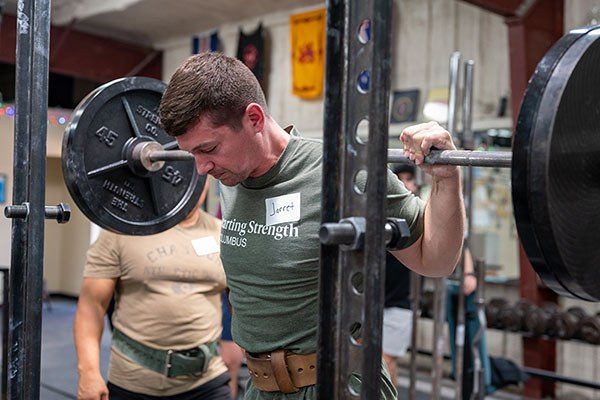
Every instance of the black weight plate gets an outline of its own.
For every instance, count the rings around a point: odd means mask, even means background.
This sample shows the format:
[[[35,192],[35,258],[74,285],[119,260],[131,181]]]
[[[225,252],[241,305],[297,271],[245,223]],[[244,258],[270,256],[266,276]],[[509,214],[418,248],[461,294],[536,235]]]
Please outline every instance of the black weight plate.
[[[170,149],[177,148],[176,142],[159,125],[157,110],[166,85],[161,81],[149,78],[130,77],[116,80],[99,87],[87,96],[75,109],[65,131],[62,149],[62,164],[65,183],[76,204],[90,220],[103,228],[117,233],[133,235],[151,235],[165,230],[175,225],[187,216],[199,199],[205,178],[198,176],[193,161],[167,161],[161,170],[141,176],[130,169],[125,158],[125,147],[133,141],[155,141]]]
[[[600,219],[600,39],[600,29],[592,27],[572,31],[555,44],[538,65],[525,93],[517,124],[513,147],[512,184],[514,212],[518,231],[525,250],[534,268],[546,284],[558,293],[591,301],[600,301]]]

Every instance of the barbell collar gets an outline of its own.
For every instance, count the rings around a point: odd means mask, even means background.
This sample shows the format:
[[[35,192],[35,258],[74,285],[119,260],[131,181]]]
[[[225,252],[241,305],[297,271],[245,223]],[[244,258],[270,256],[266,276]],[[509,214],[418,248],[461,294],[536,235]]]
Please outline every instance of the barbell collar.
[[[134,171],[139,169],[143,171],[155,172],[163,168],[166,160],[152,160],[152,153],[163,151],[163,147],[160,143],[153,141],[145,141],[147,142],[142,142],[135,145],[131,153],[132,162],[134,163]]]
[[[451,165],[462,166],[485,167],[510,168],[512,163],[512,153],[500,151],[480,151],[458,150],[433,150],[424,160],[424,164],[435,165]],[[411,162],[404,154],[403,149],[388,149],[388,163],[404,163]]]

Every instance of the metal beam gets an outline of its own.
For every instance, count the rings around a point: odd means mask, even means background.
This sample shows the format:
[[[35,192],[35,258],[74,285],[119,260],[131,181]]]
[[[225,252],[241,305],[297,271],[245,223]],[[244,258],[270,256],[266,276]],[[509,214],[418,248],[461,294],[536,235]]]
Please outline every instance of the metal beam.
[[[385,157],[379,156],[387,152],[390,73],[391,12],[392,0],[338,1],[332,0],[328,2],[327,56],[323,190],[322,205],[322,223],[336,222],[344,218],[367,221],[364,246],[350,249],[331,247],[321,249],[318,394],[320,399],[361,399],[372,400],[380,398],[381,380],[381,332],[384,296],[384,226],[385,222],[384,209],[387,178]],[[357,127],[362,120],[369,120],[369,137],[366,143],[357,136]],[[357,177],[366,172],[369,176],[366,191],[357,190]],[[359,386],[357,376],[363,382]]]
[[[53,20],[56,25],[65,25],[70,24],[74,21],[92,18],[102,14],[123,10],[136,4],[141,2],[143,0],[106,0],[102,1],[92,0],[78,0],[76,1],[64,2],[62,6],[53,7]]]
[[[344,30],[345,2],[341,0],[329,0],[327,4],[326,57],[326,77],[324,108],[323,172],[322,179],[321,223],[331,223],[340,221],[340,207],[341,165],[338,154],[343,147],[342,120],[340,114],[343,104],[342,98],[343,88],[342,77],[344,73]],[[333,399],[336,388],[336,375],[339,361],[335,356],[337,351],[336,330],[338,293],[337,289],[339,256],[337,247],[321,245],[319,276],[319,302],[317,391],[319,399]]]
[[[479,7],[487,11],[500,15],[504,17],[509,17],[516,16],[518,11],[524,2],[525,4],[530,0],[463,0],[463,2],[471,4]]]
[[[52,62],[49,68],[50,72],[66,75],[98,82],[107,82],[125,76],[132,71],[136,71],[137,75],[162,79],[162,53],[156,54],[157,50],[81,32],[69,27],[62,27],[52,26],[50,36],[50,58]],[[12,15],[4,15],[0,29],[0,62],[15,64],[16,22],[16,17]],[[54,55],[59,49],[61,54]]]
[[[45,206],[45,178],[47,118],[48,65],[50,22],[50,0],[23,0],[18,3],[18,12],[16,60],[16,104],[15,127],[13,205],[28,205],[29,211],[27,218],[13,220],[12,230],[9,317],[8,390],[8,398],[12,400],[39,400],[40,393],[42,294]]]

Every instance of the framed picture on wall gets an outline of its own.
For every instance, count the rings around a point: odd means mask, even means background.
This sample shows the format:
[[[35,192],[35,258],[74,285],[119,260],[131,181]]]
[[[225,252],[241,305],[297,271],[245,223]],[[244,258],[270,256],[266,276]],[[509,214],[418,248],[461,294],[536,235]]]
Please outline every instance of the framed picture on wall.
[[[7,176],[6,174],[0,173],[0,204],[4,204],[6,200],[6,190]]]
[[[400,123],[416,121],[419,101],[419,89],[414,89],[412,90],[394,91],[393,94],[391,109],[391,123]]]

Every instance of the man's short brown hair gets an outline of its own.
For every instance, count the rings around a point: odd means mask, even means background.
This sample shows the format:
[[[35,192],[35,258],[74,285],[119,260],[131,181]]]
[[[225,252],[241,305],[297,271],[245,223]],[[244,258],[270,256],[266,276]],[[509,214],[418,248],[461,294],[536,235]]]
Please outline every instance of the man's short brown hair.
[[[208,116],[215,127],[226,125],[236,130],[241,128],[241,121],[248,103],[257,103],[268,113],[265,97],[258,81],[251,71],[241,61],[216,52],[207,52],[189,57],[175,72],[162,98],[159,111],[162,124],[167,133],[173,136],[177,136],[184,133],[203,116]]]

